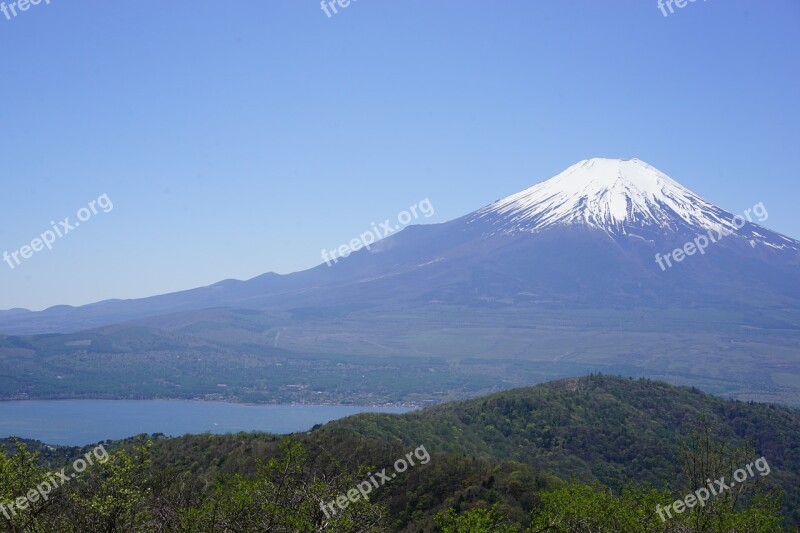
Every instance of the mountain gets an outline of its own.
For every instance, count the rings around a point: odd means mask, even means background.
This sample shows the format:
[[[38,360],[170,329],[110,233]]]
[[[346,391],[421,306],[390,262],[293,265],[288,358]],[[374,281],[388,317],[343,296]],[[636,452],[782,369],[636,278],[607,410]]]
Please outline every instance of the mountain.
[[[208,287],[143,299],[106,301],[77,308],[63,306],[36,313],[16,310],[0,313],[0,358],[6,353],[8,365],[20,363],[12,354],[38,353],[63,359],[85,352],[85,342],[94,343],[93,365],[100,365],[102,353],[126,353],[152,363],[173,382],[183,377],[175,370],[165,370],[167,356],[153,347],[166,345],[172,353],[193,348],[214,352],[224,373],[224,358],[250,353],[340,361],[360,357],[359,369],[403,376],[402,383],[418,392],[442,391],[447,398],[598,370],[668,379],[733,396],[800,404],[800,242],[760,226],[769,214],[760,202],[738,217],[708,202],[648,164],[638,160],[590,159],[573,165],[559,175],[457,219],[441,224],[411,226],[333,264],[283,276],[271,273],[246,281],[227,280]],[[22,392],[14,378],[8,378],[0,392]],[[216,383],[209,369],[200,380],[212,388]],[[275,370],[262,360],[260,373],[270,374]],[[228,378],[244,386],[247,380],[237,374]],[[418,373],[437,378],[423,385]],[[309,391],[321,378],[308,376]],[[36,377],[24,393],[34,394]]]
[[[738,238],[747,240],[754,246],[767,246],[782,250],[800,251],[800,242],[773,233],[768,236],[759,234],[754,226],[747,227],[743,233],[733,221],[734,216],[710,203],[655,168],[640,160],[602,159],[596,158],[579,162],[556,176],[532,187],[498,201],[478,211],[470,219],[476,222],[486,218],[501,232],[538,232],[558,226],[580,226],[604,231],[610,235],[625,235],[649,232],[654,236],[730,231]]]
[[[578,254],[593,259],[595,269],[617,262],[620,275],[632,282],[647,281],[649,288],[660,284],[655,253],[666,254],[701,235],[719,237],[719,242],[711,242],[690,264],[680,265],[705,284],[708,277],[699,273],[711,269],[718,285],[741,282],[742,271],[719,278],[716,268],[730,269],[732,260],[746,261],[748,269],[761,269],[761,275],[745,282],[768,283],[794,299],[800,298],[800,241],[775,233],[753,222],[754,217],[769,215],[762,203],[739,218],[744,225],[736,224],[737,216],[711,204],[653,167],[636,159],[591,159],[577,163],[555,177],[493,203],[473,213],[444,224],[410,227],[328,268],[325,264],[310,270],[284,276],[270,273],[245,282],[228,280],[207,287],[136,300],[112,300],[80,307],[58,306],[38,313],[18,309],[0,312],[0,332],[25,334],[75,331],[140,318],[215,307],[275,309],[340,300],[342,291],[355,287],[360,297],[385,300],[386,290],[408,298],[406,287],[425,284],[414,292],[419,297],[440,295],[463,278],[471,283],[468,292],[483,292],[479,298],[496,299],[492,290],[483,290],[480,275],[492,276],[491,269],[511,271],[521,280],[507,295],[521,297],[530,285],[551,285],[540,274],[555,275]],[[541,271],[536,276],[508,269],[517,262]],[[561,248],[544,260],[531,257],[532,253],[550,251],[554,243]],[[570,277],[571,284],[597,289],[590,281]],[[780,285],[764,272],[769,269],[780,277]],[[612,295],[600,286],[603,300]],[[708,296],[726,296],[715,290]],[[568,276],[581,272],[571,267]]]

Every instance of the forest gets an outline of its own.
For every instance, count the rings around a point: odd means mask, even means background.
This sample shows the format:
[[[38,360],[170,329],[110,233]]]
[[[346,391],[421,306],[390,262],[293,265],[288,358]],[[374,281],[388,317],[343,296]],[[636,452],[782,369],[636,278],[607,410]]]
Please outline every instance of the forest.
[[[722,400],[693,389],[644,380],[632,380],[598,375],[509,391],[400,415],[366,414],[328,423],[308,432],[287,436],[248,433],[232,435],[139,436],[127,440],[98,443],[108,450],[107,460],[76,470],[74,464],[98,447],[62,448],[31,441],[5,440],[0,463],[0,521],[5,531],[68,532],[102,531],[349,532],[589,532],[643,531],[648,532],[756,532],[797,531],[800,420],[796,411],[776,406]],[[734,470],[762,457],[769,460],[769,475],[757,475],[679,513],[675,504],[713,479],[734,479]],[[44,498],[24,496],[56,473],[62,471],[69,480]],[[397,461],[423,446],[430,460],[397,470]],[[362,497],[353,489],[382,471],[389,480]],[[322,507],[335,500],[347,503],[332,513]],[[28,503],[8,510],[7,504],[21,498]],[[670,518],[656,510],[671,506]]]

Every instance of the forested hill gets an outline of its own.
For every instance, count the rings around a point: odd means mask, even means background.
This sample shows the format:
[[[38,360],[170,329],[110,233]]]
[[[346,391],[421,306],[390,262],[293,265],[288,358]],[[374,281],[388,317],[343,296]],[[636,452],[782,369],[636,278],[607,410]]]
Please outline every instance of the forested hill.
[[[770,477],[784,488],[792,509],[800,509],[800,411],[778,406],[727,400],[706,394],[694,388],[672,386],[661,382],[596,375],[583,378],[568,379],[507,391],[476,399],[450,403],[402,415],[363,414],[332,422],[314,432],[320,440],[332,438],[332,434],[354,434],[411,446],[423,443],[436,450],[526,463],[566,479],[575,476],[584,480],[593,478],[611,486],[626,478],[659,486],[679,478],[682,466],[679,456],[682,444],[703,419],[707,422],[717,442],[729,445],[751,443],[759,457],[765,456],[774,469]]]

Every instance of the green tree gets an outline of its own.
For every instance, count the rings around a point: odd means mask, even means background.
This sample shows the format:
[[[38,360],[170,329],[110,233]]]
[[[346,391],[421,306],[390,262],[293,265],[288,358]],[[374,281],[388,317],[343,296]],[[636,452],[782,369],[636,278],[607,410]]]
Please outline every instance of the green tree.
[[[0,506],[0,522],[3,526],[4,531],[12,532],[35,531],[42,531],[47,525],[47,513],[52,508],[55,501],[56,495],[47,493],[47,498],[42,498],[40,493],[35,494],[37,485],[47,482],[49,487],[47,470],[38,463],[39,455],[30,452],[25,444],[19,441],[14,441],[15,452],[11,457],[0,447]],[[34,497],[26,498],[29,493]]]
[[[682,516],[683,522],[695,533],[731,531],[765,532],[780,531],[782,519],[780,515],[781,500],[780,493],[763,490],[761,473],[757,473],[747,480],[711,496],[702,506],[696,505]],[[691,494],[717,480],[725,479],[727,485],[731,485],[735,471],[748,465],[753,469],[753,461],[757,456],[754,447],[748,444],[729,448],[727,439],[720,438],[713,426],[705,417],[701,417],[681,447],[684,481],[680,494]],[[762,464],[768,465],[765,457]]]
[[[669,492],[656,490],[645,486],[630,485],[623,489],[620,495],[615,495],[608,488],[598,485],[587,485],[576,482],[570,482],[555,490],[544,492],[541,496],[541,506],[534,511],[530,532],[578,533],[607,533],[630,532],[653,533],[666,531],[665,527],[655,513],[656,505],[670,500]]]
[[[76,532],[99,532],[110,533],[126,531],[146,532],[155,530],[149,504],[151,490],[148,485],[152,441],[148,440],[128,451],[121,449],[110,455],[107,461],[100,463],[80,476],[74,486],[64,487],[69,493],[71,506],[64,514],[65,522]]]
[[[458,514],[452,508],[437,514],[434,520],[443,533],[516,533],[521,530],[518,526],[510,523],[504,516],[499,507],[496,505],[490,508],[477,508]]]
[[[701,419],[682,446],[680,456],[683,465],[684,479],[677,492],[653,489],[645,485],[627,483],[618,495],[599,485],[588,486],[574,481],[541,495],[541,504],[533,513],[531,532],[596,533],[627,531],[648,532],[715,533],[743,532],[754,533],[773,533],[781,530],[780,499],[779,494],[759,490],[757,478],[712,495],[701,506],[695,501],[678,513],[672,504],[701,488],[706,487],[713,480],[725,478],[729,483],[735,470],[749,464],[755,454],[750,446],[727,448],[726,440],[715,434],[710,424]],[[662,509],[671,506],[669,514]]]
[[[324,513],[320,504],[328,504],[356,487],[366,473],[361,471],[362,477],[351,476],[343,466],[335,462],[332,474],[313,467],[306,449],[297,441],[287,438],[281,441],[281,456],[258,464],[256,475],[252,477],[237,475],[222,478],[216,485],[212,498],[201,507],[184,512],[184,530],[195,532],[246,532],[255,531],[292,533],[325,531],[348,533],[385,531],[385,509],[362,498],[355,502],[349,502],[345,509],[336,508],[334,513]]]

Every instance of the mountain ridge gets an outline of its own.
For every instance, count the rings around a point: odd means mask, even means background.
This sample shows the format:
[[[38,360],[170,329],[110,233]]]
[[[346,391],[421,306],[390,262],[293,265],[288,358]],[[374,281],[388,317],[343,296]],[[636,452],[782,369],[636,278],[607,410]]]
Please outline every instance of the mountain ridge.
[[[446,253],[462,255],[458,250],[460,246],[478,247],[496,234],[534,233],[573,226],[600,230],[614,237],[640,238],[655,245],[659,240],[678,246],[700,232],[723,230],[737,236],[722,245],[731,248],[737,241],[753,248],[759,244],[800,266],[800,242],[748,221],[739,229],[733,222],[736,216],[706,201],[654,167],[635,158],[630,160],[594,158],[578,162],[556,176],[451,221],[432,225],[413,225],[376,243],[371,250],[361,250],[329,269],[322,264],[310,269],[285,275],[266,273],[247,280],[225,280],[203,287],[137,299],[111,299],[81,306],[55,306],[43,311],[14,310],[0,311],[0,334],[26,334],[74,331],[169,313],[219,307],[274,308],[270,303],[252,303],[261,294],[275,298],[288,291],[324,291],[335,283],[364,283],[414,268],[421,268],[442,261]],[[92,315],[96,309],[95,318],[83,320],[69,318],[81,314]],[[680,195],[685,201],[681,210],[674,199]],[[404,248],[400,258],[391,252],[399,246]],[[582,189],[574,183],[582,181],[592,185]],[[666,248],[653,247],[653,252],[666,252]],[[621,201],[626,203],[624,217],[621,212]],[[448,252],[438,255],[437,247]],[[668,229],[666,237],[657,233]],[[572,185],[560,189],[565,181]]]
[[[686,219],[671,215],[677,231],[669,232],[657,225],[660,214],[643,221],[633,210],[620,231],[583,224],[550,224],[537,231],[497,231],[506,220],[495,210],[476,219],[474,213],[440,224],[411,226],[333,264],[287,275],[266,274],[247,281],[225,281],[206,287],[139,300],[102,302],[78,308],[59,308],[43,313],[0,313],[0,361],[5,366],[4,397],[42,397],[44,392],[96,394],[78,379],[80,368],[124,384],[118,394],[218,395],[217,383],[228,383],[227,394],[255,401],[272,401],[287,396],[263,385],[275,371],[268,361],[309,360],[312,367],[336,368],[353,364],[364,375],[380,372],[380,386],[370,393],[358,386],[357,400],[405,401],[430,400],[432,390],[451,398],[592,370],[661,377],[735,397],[800,404],[800,252],[781,246],[788,239],[750,222],[734,237],[721,238],[704,252],[663,271],[654,259],[693,240],[702,226],[686,225]],[[131,361],[161,376],[159,383],[127,383]],[[302,373],[310,391],[325,392],[331,386],[319,372]],[[631,164],[657,183],[661,176],[639,161]],[[577,189],[566,206],[585,206],[583,189]],[[734,219],[722,209],[708,214],[710,221]],[[597,186],[601,188],[616,182],[614,161],[610,173]],[[646,202],[655,192],[643,184],[637,195]],[[774,246],[753,246],[752,232]],[[257,370],[233,372],[245,359]],[[627,195],[633,185],[623,184],[614,194]],[[74,342],[95,339],[90,350]],[[387,378],[403,374],[402,387]],[[21,359],[19,354],[39,354],[39,359]],[[413,372],[424,372],[426,379],[411,378]],[[64,366],[66,361],[80,361],[79,367]],[[256,391],[249,381],[262,378]]]

